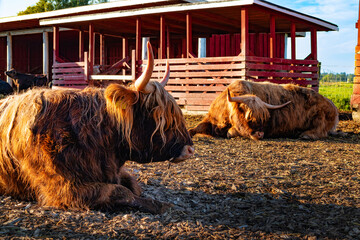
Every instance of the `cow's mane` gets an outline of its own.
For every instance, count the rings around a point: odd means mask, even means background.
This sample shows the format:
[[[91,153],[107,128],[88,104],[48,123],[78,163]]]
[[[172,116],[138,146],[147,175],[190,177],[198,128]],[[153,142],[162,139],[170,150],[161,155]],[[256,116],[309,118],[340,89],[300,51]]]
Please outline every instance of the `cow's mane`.
[[[249,121],[255,122],[257,121],[263,123],[269,119],[270,115],[269,111],[266,107],[262,102],[260,98],[259,98],[254,95],[242,95],[245,97],[249,97],[243,102],[245,103],[240,103],[241,108],[244,109],[245,115],[245,119]]]

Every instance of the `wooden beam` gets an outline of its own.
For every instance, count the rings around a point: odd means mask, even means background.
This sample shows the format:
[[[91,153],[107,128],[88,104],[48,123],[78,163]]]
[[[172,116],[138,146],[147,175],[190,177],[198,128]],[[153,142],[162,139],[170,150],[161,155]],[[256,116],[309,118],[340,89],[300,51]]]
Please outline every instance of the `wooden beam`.
[[[167,59],[171,58],[170,57],[170,36],[169,27],[168,25],[166,29],[167,31],[167,48],[166,46],[167,50],[166,48],[167,54]]]
[[[165,29],[165,19],[163,15],[161,15],[160,18],[160,50],[158,58],[161,59],[162,59],[166,58],[165,51],[166,40],[165,38],[166,34]]]
[[[296,27],[295,23],[291,23],[291,59],[294,60],[296,59]]]
[[[59,56],[59,27],[55,26],[54,28],[53,26],[53,61],[54,65],[56,63]]]
[[[270,52],[270,58],[274,58],[275,57],[276,47],[276,24],[275,17],[276,16],[272,15],[270,17],[270,40],[269,44]]]
[[[314,27],[311,31],[311,52],[313,60],[317,60],[317,31]]]
[[[84,32],[80,30],[79,33],[79,61],[82,62],[84,61]]]
[[[137,18],[136,21],[136,61],[141,60],[142,47],[141,30],[141,18]]]
[[[49,36],[48,32],[44,31],[43,34],[43,68],[43,74],[47,76],[48,80],[49,78],[49,65],[50,61],[49,56]]]
[[[242,8],[241,11],[241,44],[240,42],[241,55],[246,56],[250,55],[249,54],[249,24],[248,9],[246,8]]]
[[[88,59],[89,63],[89,75],[92,75],[93,73],[93,69],[95,57],[95,39],[94,26],[91,22],[89,25],[89,55]]]
[[[186,15],[186,40],[187,58],[191,57],[190,56],[190,53],[192,53],[192,19],[190,14],[189,11]]]

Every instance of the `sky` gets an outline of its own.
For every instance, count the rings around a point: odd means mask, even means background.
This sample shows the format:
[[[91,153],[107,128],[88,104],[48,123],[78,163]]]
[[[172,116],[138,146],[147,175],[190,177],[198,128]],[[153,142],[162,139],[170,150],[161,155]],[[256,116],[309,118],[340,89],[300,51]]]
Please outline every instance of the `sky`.
[[[322,32],[318,33],[318,58],[321,63],[321,72],[327,72],[338,73],[343,72],[350,73],[354,73],[354,61],[355,47],[357,43],[357,30],[355,27],[359,14],[359,0],[267,0],[267,1],[313,16],[338,25],[340,31],[334,32]],[[39,0],[0,0],[0,17],[14,16],[20,11],[25,10],[28,6],[33,5]],[[310,52],[310,34],[308,33],[306,38],[298,39],[296,43],[297,47],[297,59],[305,58]],[[288,45],[290,50],[290,43]]]

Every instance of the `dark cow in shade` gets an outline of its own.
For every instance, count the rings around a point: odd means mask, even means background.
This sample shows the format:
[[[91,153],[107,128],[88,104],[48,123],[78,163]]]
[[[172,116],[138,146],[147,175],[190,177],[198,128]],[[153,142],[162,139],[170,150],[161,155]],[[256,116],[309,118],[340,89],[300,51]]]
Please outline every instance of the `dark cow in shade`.
[[[181,110],[174,99],[164,88],[169,76],[169,70],[161,82],[149,81],[153,70],[153,54],[150,44],[148,44],[148,64],[143,74],[128,88],[118,84],[111,84],[105,89],[89,88],[82,90],[57,90],[40,88],[27,91],[21,94],[10,96],[0,101],[0,194],[10,195],[22,199],[34,199],[43,205],[64,208],[99,209],[104,210],[118,210],[124,207],[130,207],[153,213],[162,213],[169,205],[155,200],[141,197],[141,189],[132,176],[126,172],[124,165],[127,160],[143,163],[147,163],[163,161],[180,162],[192,156],[194,152],[193,143],[185,126],[185,122]]]
[[[36,86],[37,87],[49,87],[49,82],[46,76],[37,76],[39,75],[21,73],[15,70],[16,69],[12,69],[8,71],[5,71],[5,74],[12,79],[12,83],[14,91],[18,92],[23,91]]]
[[[334,131],[339,121],[338,114],[338,110],[331,101],[311,89],[289,84],[283,85],[268,83],[259,83],[248,81],[235,81],[212,102],[208,113],[202,121],[196,127],[189,130],[191,136],[200,133],[209,135],[229,138],[239,136],[256,140],[263,138],[282,137],[299,137],[305,139],[317,139],[326,137],[330,134],[341,134]]]
[[[13,93],[13,90],[9,83],[5,82],[4,80],[3,82],[0,78],[0,94],[3,95],[8,95]]]

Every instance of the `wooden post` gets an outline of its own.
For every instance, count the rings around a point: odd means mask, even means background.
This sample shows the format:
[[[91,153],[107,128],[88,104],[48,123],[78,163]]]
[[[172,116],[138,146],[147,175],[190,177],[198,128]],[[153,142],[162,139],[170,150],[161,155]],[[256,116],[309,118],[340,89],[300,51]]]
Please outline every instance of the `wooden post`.
[[[84,32],[80,30],[79,33],[79,62],[83,62],[84,60]]]
[[[95,40],[94,27],[92,23],[90,23],[89,26],[89,51],[88,55],[89,55],[88,59],[89,63],[89,75],[92,75],[93,73],[93,69],[95,56]]]
[[[312,28],[311,31],[311,53],[313,60],[317,60],[317,32],[315,28]]]
[[[190,53],[192,53],[192,18],[189,12],[188,14],[187,12],[186,17],[186,40],[187,58],[191,57],[190,56]]]
[[[59,57],[59,27],[55,26],[54,28],[53,26],[53,63],[56,63]]]
[[[166,58],[165,51],[165,45],[166,41],[165,36],[166,32],[165,31],[165,20],[163,15],[161,15],[160,18],[160,50],[158,58],[160,59],[164,59]]]
[[[142,19],[138,18],[136,20],[136,59],[134,60],[139,61],[141,58],[142,48],[141,31],[141,20]]]
[[[127,38],[123,38],[122,41],[122,58],[125,59],[123,58],[127,57],[128,53],[128,40]],[[123,75],[126,75],[126,71],[124,68],[122,71]]]
[[[171,58],[170,57],[170,35],[169,28],[167,25],[167,59]]]
[[[88,81],[89,81],[89,59],[88,52],[84,52],[84,70],[85,80]]]
[[[242,8],[241,11],[241,40],[240,47],[241,55],[244,56],[248,56],[249,54],[249,28],[248,13],[248,9],[246,8]]]
[[[105,62],[105,36],[102,34],[100,34],[100,63],[98,64],[103,65],[107,64]]]
[[[360,0],[359,3],[359,11],[358,20],[356,24],[356,29],[357,27],[358,33],[357,44],[355,48],[355,74],[353,88],[353,93],[351,97],[350,104],[353,111],[352,114],[353,121],[360,122],[360,21],[359,23],[360,15]]]
[[[291,59],[294,60],[296,59],[296,27],[295,23],[291,23]]]
[[[10,70],[12,67],[12,63],[13,65],[12,60],[13,62],[12,51],[13,46],[12,41],[12,36],[9,32],[7,35],[7,70]],[[7,81],[12,87],[12,82],[11,78],[7,76]]]
[[[49,78],[49,61],[50,63],[49,54],[49,37],[48,32],[44,31],[43,34],[43,74],[47,76],[48,80]]]
[[[269,44],[270,50],[270,58],[274,58],[275,57],[276,47],[276,39],[275,41],[276,35],[275,16],[273,15],[271,15],[270,20],[270,40]]]
[[[131,56],[132,59],[131,64],[131,70],[132,80],[135,81],[137,76],[136,75],[136,61],[132,60],[136,58],[136,50],[132,50],[131,54],[132,58]]]

